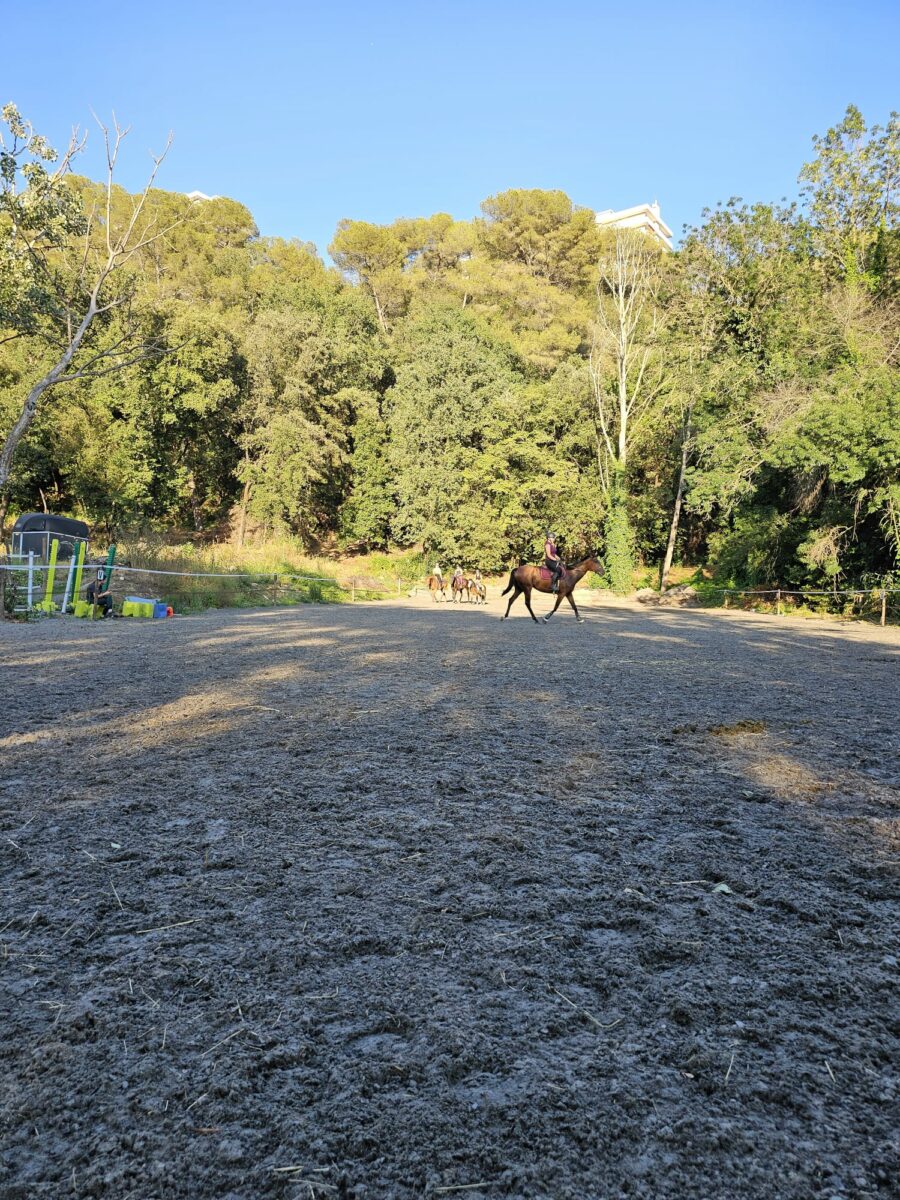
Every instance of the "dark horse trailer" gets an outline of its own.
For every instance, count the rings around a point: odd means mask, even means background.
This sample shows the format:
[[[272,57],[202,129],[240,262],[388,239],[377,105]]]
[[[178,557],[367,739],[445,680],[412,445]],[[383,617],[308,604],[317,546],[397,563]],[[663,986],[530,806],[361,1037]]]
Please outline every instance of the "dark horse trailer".
[[[89,535],[88,525],[84,522],[69,518],[43,513],[27,513],[18,517],[13,528],[11,546],[12,554],[26,556],[33,550],[36,558],[45,561],[49,558],[52,540],[58,540],[58,560],[67,560],[72,557],[79,542],[87,542]]]

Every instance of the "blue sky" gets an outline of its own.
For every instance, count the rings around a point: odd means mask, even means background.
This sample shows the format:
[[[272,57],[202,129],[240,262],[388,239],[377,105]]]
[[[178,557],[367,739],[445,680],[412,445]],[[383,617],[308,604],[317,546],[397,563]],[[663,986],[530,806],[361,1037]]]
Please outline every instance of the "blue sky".
[[[674,231],[699,220],[703,208],[734,195],[770,201],[795,194],[797,169],[810,154],[810,138],[840,119],[848,102],[857,103],[870,123],[883,123],[899,102],[900,4],[760,2],[739,8],[723,3],[590,2],[372,3],[211,3],[207,0],[90,6],[34,0],[5,10],[2,19],[5,49],[0,101],[10,99],[56,144],[64,143],[72,123],[91,124],[90,112],[116,115],[133,127],[120,182],[136,188],[147,168],[146,150],[161,146],[170,127],[176,140],[159,182],[168,189],[227,194],[249,206],[262,233],[312,240],[324,252],[340,217],[384,221],[442,210],[469,219],[486,196],[511,187],[563,188],[577,203],[605,209],[657,198]],[[99,174],[98,138],[94,129],[81,170]]]

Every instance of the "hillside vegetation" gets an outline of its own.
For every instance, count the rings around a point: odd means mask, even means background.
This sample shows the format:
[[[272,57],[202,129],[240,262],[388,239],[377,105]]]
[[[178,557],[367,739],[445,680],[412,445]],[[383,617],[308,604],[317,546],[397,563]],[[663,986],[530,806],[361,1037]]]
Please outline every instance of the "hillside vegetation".
[[[718,582],[829,587],[887,580],[897,573],[900,550],[900,481],[898,152],[896,116],[881,130],[850,108],[842,122],[815,141],[799,205],[730,201],[709,210],[672,255],[638,236],[598,230],[592,213],[558,191],[511,190],[486,199],[475,221],[439,214],[382,225],[342,220],[329,247],[333,268],[307,243],[261,237],[249,210],[232,198],[199,201],[152,188],[144,210],[157,234],[127,258],[114,303],[97,316],[79,352],[83,375],[45,394],[15,453],[2,513],[42,508],[84,516],[103,533],[193,531],[296,538],[304,547],[409,548],[491,571],[538,551],[547,525],[558,531],[568,558],[597,544],[606,548],[609,582],[629,587],[635,564],[708,563]],[[104,187],[70,173],[42,180],[43,146],[18,139],[25,152],[4,160],[4,204],[0,211],[0,438],[12,430],[29,389],[59,356],[62,320],[48,296],[77,293],[85,245],[127,218],[135,199],[114,187],[107,225]],[[50,209],[42,257],[30,259],[17,223],[31,188]],[[15,111],[7,108],[8,147],[15,145]],[[136,339],[141,353],[115,357]]]

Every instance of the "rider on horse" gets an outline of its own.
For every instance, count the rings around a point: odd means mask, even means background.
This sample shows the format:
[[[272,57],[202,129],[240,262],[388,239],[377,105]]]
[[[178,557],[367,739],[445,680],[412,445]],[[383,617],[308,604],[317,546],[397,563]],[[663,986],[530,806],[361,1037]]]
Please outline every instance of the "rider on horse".
[[[552,593],[558,593],[559,580],[564,568],[564,564],[558,553],[556,542],[556,536],[552,531],[547,531],[544,549],[546,567],[552,572]]]
[[[442,572],[442,569],[439,563],[435,563],[433,570],[433,574],[438,581],[441,588],[443,588],[444,584]]]

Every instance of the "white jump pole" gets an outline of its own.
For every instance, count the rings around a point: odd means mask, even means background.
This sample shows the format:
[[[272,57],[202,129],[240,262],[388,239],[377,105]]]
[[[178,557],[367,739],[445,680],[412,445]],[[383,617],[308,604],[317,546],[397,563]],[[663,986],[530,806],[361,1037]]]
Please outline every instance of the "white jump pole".
[[[34,550],[29,550],[28,555],[27,594],[27,604],[29,610],[33,607],[34,564]]]
[[[75,571],[76,559],[75,547],[73,546],[67,575],[65,588],[61,612],[67,614],[70,594]]]

